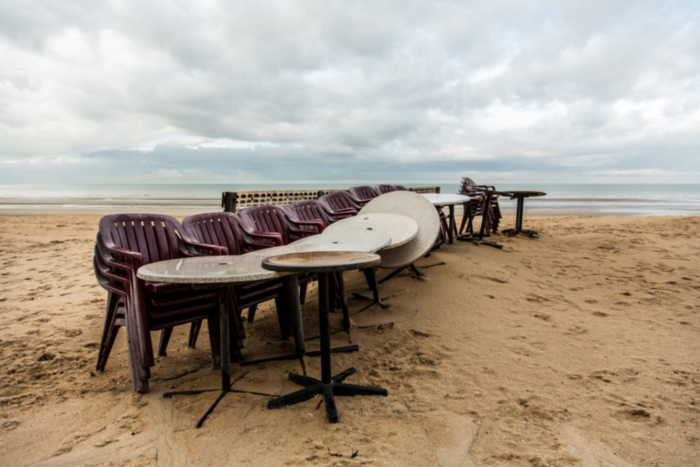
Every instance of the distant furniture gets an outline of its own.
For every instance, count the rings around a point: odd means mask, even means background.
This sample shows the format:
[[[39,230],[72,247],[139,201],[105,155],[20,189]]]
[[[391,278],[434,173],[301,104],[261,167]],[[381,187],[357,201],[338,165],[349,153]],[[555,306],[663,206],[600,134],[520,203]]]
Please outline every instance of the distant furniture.
[[[370,186],[359,186],[355,187],[352,187],[348,189],[349,194],[353,197],[355,202],[360,206],[360,208],[367,204],[370,200],[375,198],[380,195],[375,189]]]
[[[345,379],[356,372],[354,367],[332,376],[329,313],[329,274],[352,269],[362,269],[374,266],[380,262],[380,257],[374,254],[336,251],[330,252],[293,253],[270,258],[263,261],[263,267],[275,271],[294,273],[318,273],[319,313],[321,356],[321,380],[303,375],[289,373],[289,380],[305,388],[268,402],[268,409],[276,409],[304,402],[322,394],[324,399],[329,423],[338,423],[338,413],[334,396],[376,395],[387,396],[387,389],[342,383]]]
[[[442,229],[450,244],[453,243],[454,238],[457,234],[456,224],[454,212],[454,206],[458,204],[468,203],[471,199],[466,196],[455,194],[456,195],[446,194],[423,194],[424,197],[439,209]],[[449,227],[441,208],[445,206],[449,206],[449,216],[450,222]]]
[[[319,204],[323,207],[331,222],[334,222],[341,219],[354,216],[356,215],[360,208],[359,206],[347,192],[339,191],[321,196],[318,200]]]
[[[472,197],[471,201],[463,203],[463,217],[459,232],[461,235],[466,227],[473,235],[473,220],[480,215],[486,223],[484,227],[484,235],[489,236],[492,232],[497,234],[499,224],[502,217],[498,201],[498,195],[493,195],[487,201],[487,197],[483,193],[483,189],[495,191],[495,186],[478,185],[471,179],[463,176],[458,193],[462,195]],[[485,216],[482,214],[486,212]]]
[[[113,315],[106,320],[99,364],[104,366],[119,328],[126,326],[130,367],[133,390],[147,393],[150,368],[155,365],[150,331],[163,330],[160,348],[164,351],[174,325],[195,323],[207,318],[210,337],[210,344],[215,365],[218,364],[219,331],[218,314],[219,309],[218,296],[210,291],[193,289],[185,285],[174,285],[142,280],[137,275],[138,269],[143,265],[164,260],[191,257],[204,254],[219,255],[225,250],[219,247],[203,245],[193,240],[175,219],[169,216],[150,214],[121,214],[106,216],[100,220],[95,262],[98,281],[104,288],[106,279],[122,286],[106,289],[113,294],[123,293],[122,304]]]
[[[358,215],[374,213],[389,213],[400,214],[414,219],[419,227],[418,235],[411,241],[399,247],[387,250],[383,250],[378,253],[382,258],[380,268],[395,269],[392,273],[382,279],[379,283],[387,281],[409,266],[419,277],[423,276],[413,263],[428,253],[434,245],[440,231],[440,221],[438,213],[433,204],[424,197],[417,193],[401,191],[387,193],[372,200],[362,209]]]
[[[501,233],[511,236],[515,236],[521,233],[532,238],[539,238],[537,231],[522,229],[524,210],[524,198],[545,196],[547,193],[534,191],[509,191],[505,193],[510,195],[511,199],[515,198],[517,199],[516,218],[516,225],[515,229],[505,229]]]

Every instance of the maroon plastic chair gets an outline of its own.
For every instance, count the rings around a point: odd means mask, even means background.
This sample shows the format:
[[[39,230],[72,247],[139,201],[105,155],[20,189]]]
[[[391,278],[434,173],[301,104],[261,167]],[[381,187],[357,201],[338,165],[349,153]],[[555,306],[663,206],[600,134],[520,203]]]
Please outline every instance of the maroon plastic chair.
[[[240,218],[254,228],[253,233],[265,233],[275,232],[280,234],[282,238],[283,244],[288,244],[298,239],[322,233],[324,228],[323,222],[316,220],[294,220],[281,206],[271,204],[246,208],[240,212]]]
[[[348,193],[353,197],[355,201],[360,207],[360,208],[367,204],[370,201],[380,195],[375,189],[370,186],[359,186],[357,187],[352,187],[348,189]]]
[[[100,221],[94,262],[98,283],[117,296],[119,290],[124,294],[117,304],[113,315],[107,317],[98,365],[104,368],[113,342],[120,327],[126,327],[132,385],[134,391],[147,392],[151,366],[155,366],[150,331],[162,330],[160,349],[164,352],[174,326],[193,323],[206,319],[208,323],[212,356],[216,366],[219,361],[218,293],[210,290],[194,290],[185,284],[168,284],[145,281],[137,277],[137,270],[143,265],[158,261],[210,254],[227,253],[225,248],[200,244],[190,238],[179,223],[173,217],[153,214],[122,214],[103,217]],[[105,280],[112,281],[110,288]]]
[[[205,244],[226,247],[229,255],[240,255],[253,250],[283,245],[282,236],[276,232],[246,232],[241,225],[242,221],[236,214],[229,212],[215,212],[190,216],[183,219],[182,225],[195,240]],[[238,316],[240,328],[239,334],[245,338],[245,332],[241,315],[242,309],[249,308],[248,321],[253,322],[257,305],[270,300],[275,300],[276,308],[283,338],[288,339],[291,322],[284,300],[282,280],[277,279],[253,282],[249,284],[233,287],[231,295],[236,297],[237,303],[231,305]]]
[[[495,186],[478,185],[471,179],[467,177],[462,177],[462,181],[458,193],[467,196],[479,196],[463,204],[463,216],[459,232],[461,235],[465,228],[471,232],[473,229],[473,220],[478,216],[483,215],[485,209],[487,210],[486,223],[484,233],[487,235],[498,232],[498,227],[502,218],[497,195],[492,196],[490,206],[485,206],[486,198],[481,191],[474,188],[481,188],[495,190]]]
[[[323,222],[324,228],[331,224],[331,220],[320,203],[315,200],[308,200],[306,201],[302,201],[287,205],[284,208],[292,219],[293,215],[295,219],[307,221],[316,220]]]
[[[339,220],[357,215],[360,209],[360,207],[346,191],[339,191],[337,192],[333,192],[322,196],[318,199],[318,203],[323,207],[331,223],[335,222]]]

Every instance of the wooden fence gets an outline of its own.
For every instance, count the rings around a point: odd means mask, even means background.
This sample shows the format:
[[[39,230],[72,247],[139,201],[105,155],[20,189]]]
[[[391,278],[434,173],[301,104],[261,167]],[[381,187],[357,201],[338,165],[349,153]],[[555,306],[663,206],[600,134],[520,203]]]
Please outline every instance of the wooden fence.
[[[278,190],[256,191],[224,192],[222,195],[222,206],[226,212],[237,212],[248,207],[270,204],[275,204],[283,206],[300,201],[311,200],[315,200],[324,195],[333,192],[346,190],[328,189],[322,190]],[[420,193],[440,193],[440,187],[415,187],[408,190]]]

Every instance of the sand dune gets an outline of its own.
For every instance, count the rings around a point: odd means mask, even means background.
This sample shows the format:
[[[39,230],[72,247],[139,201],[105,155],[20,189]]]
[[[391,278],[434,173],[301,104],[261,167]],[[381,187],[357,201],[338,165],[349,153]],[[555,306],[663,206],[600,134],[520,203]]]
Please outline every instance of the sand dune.
[[[328,425],[317,399],[276,411],[266,409],[267,396],[229,394],[199,431],[193,427],[217,393],[163,400],[161,394],[172,389],[217,388],[218,376],[211,364],[205,329],[195,350],[186,348],[187,328],[176,329],[165,357],[158,358],[148,395],[131,393],[124,335],[120,335],[104,374],[93,371],[103,324],[106,292],[97,285],[90,265],[98,217],[84,216],[0,217],[0,465],[298,465],[495,466],[696,466],[700,457],[700,276],[700,218],[569,217],[527,217],[527,227],[541,231],[541,239],[495,237],[506,246],[501,250],[461,243],[444,247],[418,262],[428,277],[420,281],[406,272],[381,286],[381,295],[391,307],[384,309],[350,298],[353,330],[332,335],[334,345],[360,344],[360,353],[334,355],[334,371],[355,366],[358,372],[346,381],[388,388],[389,397],[339,398],[340,424]],[[300,370],[298,362],[288,361],[233,368],[237,389],[282,395],[297,388],[286,379],[287,372]],[[292,349],[292,343],[280,341],[272,304],[260,308],[255,322],[247,327],[246,355],[263,357]],[[307,336],[317,335],[317,302],[313,286],[303,310]],[[361,274],[345,273],[349,292],[367,293]],[[306,358],[310,374],[319,374],[319,358]],[[318,341],[309,341],[307,349],[316,350]],[[331,323],[340,330],[340,315]]]

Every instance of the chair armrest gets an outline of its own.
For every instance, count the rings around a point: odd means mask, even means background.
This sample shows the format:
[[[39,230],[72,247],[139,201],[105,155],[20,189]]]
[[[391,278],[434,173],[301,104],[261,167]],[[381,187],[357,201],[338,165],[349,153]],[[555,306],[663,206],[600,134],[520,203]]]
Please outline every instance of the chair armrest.
[[[212,245],[200,243],[193,240],[182,238],[185,245],[194,249],[208,253],[212,256],[217,256],[228,255],[228,248],[221,246]]]
[[[322,233],[324,229],[323,221],[319,220],[298,221],[294,221],[290,219],[290,227],[293,231],[298,232],[309,232],[309,229],[299,229],[294,226],[306,226],[315,227],[315,229],[318,233]]]

